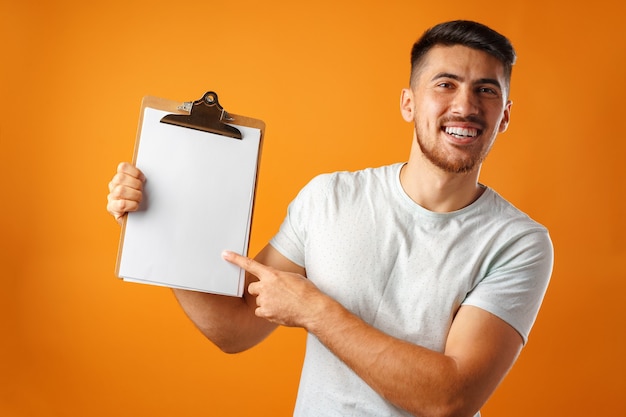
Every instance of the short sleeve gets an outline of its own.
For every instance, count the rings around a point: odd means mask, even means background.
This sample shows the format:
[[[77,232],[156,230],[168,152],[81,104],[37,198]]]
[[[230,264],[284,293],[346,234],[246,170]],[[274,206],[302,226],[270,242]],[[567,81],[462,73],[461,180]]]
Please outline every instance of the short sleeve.
[[[488,273],[467,296],[462,304],[474,306],[485,310],[499,317],[512,326],[522,337],[525,345],[535,320],[547,289],[552,271],[554,254],[551,240],[545,228],[535,228],[522,235],[514,238],[506,245],[500,251],[493,261]]]
[[[305,267],[306,262],[305,255],[305,248],[307,236],[307,226],[311,220],[310,218],[316,205],[321,199],[325,197],[330,174],[323,174],[314,178],[301,190],[293,201],[289,204],[286,216],[277,233],[270,241],[270,244],[284,256],[288,259],[301,267]]]

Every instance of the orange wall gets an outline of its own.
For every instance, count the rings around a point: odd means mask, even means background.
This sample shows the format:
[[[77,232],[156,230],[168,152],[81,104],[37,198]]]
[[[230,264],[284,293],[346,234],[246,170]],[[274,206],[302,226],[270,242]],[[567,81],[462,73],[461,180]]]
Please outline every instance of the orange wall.
[[[272,236],[283,216],[287,203],[307,180],[319,172],[379,165],[406,159],[412,132],[398,112],[399,92],[408,80],[408,53],[412,43],[425,28],[444,19],[463,18],[480,20],[510,36],[520,57],[514,70],[512,126],[501,136],[484,168],[482,180],[550,228],[557,253],[552,283],[530,341],[513,371],[484,409],[484,416],[617,416],[626,414],[625,312],[626,276],[624,140],[626,32],[622,25],[626,10],[622,0],[597,0],[581,6],[553,6],[547,1],[450,0],[446,2],[318,0],[314,2],[225,1],[19,1],[1,0],[0,131],[0,182],[2,231],[0,243],[0,415],[9,417],[58,416],[289,416],[294,404],[305,335],[298,329],[281,329],[260,346],[241,355],[223,356],[192,327],[167,289],[123,283],[113,273],[120,228],[105,212],[107,184],[118,161],[131,158],[141,96],[154,95],[184,101],[214,89],[227,110],[266,120],[267,128],[251,251],[255,252]]]

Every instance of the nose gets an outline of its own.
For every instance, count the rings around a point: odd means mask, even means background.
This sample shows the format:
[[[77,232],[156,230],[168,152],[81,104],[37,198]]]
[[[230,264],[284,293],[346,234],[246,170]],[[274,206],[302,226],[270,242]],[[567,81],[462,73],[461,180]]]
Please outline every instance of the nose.
[[[458,88],[452,102],[451,109],[452,113],[460,116],[464,117],[472,115],[476,115],[479,113],[479,109],[478,100],[475,94],[471,89],[467,88]]]

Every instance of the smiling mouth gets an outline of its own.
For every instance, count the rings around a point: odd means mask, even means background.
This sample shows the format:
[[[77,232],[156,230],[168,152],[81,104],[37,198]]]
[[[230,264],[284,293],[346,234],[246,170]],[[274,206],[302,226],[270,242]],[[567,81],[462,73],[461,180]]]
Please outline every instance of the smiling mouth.
[[[473,138],[479,135],[482,132],[478,129],[474,128],[449,127],[448,127],[443,127],[443,131],[447,134],[457,138],[462,139]]]

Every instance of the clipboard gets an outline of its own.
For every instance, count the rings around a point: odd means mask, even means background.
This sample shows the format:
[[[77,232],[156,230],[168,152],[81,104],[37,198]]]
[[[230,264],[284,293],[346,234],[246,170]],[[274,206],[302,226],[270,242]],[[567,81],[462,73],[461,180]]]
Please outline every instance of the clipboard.
[[[126,281],[239,297],[244,293],[245,271],[223,260],[220,253],[227,249],[246,255],[248,250],[259,166],[265,125],[263,121],[226,112],[219,103],[217,93],[210,91],[197,100],[183,103],[147,95],[142,101],[133,162],[146,176],[143,199],[138,211],[129,213],[123,222],[116,265],[116,275]]]

